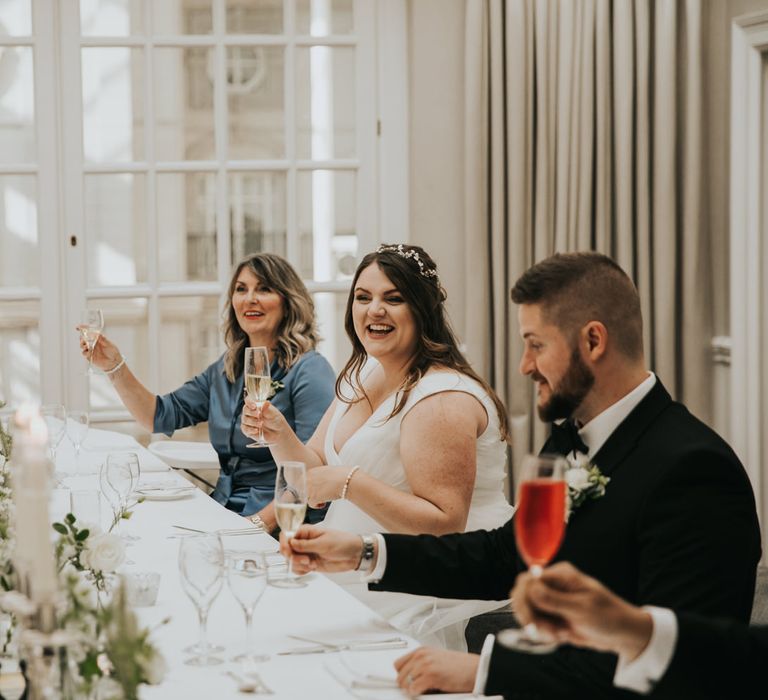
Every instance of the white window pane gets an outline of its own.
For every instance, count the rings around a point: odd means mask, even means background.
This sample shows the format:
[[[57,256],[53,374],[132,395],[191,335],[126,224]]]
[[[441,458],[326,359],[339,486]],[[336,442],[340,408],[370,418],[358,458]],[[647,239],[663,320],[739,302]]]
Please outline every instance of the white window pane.
[[[14,409],[24,402],[40,403],[41,398],[40,375],[40,340],[38,326],[40,315],[40,302],[36,300],[27,301],[0,301],[0,397]]]
[[[283,32],[283,0],[260,0],[256,2],[249,0],[227,0],[226,9],[226,30],[228,34],[279,34]]]
[[[148,381],[149,356],[148,305],[146,298],[125,298],[117,299],[93,298],[88,301],[88,308],[101,308],[104,316],[104,334],[116,344],[129,363],[132,372],[146,385]],[[90,374],[90,410],[117,410],[125,408],[108,376],[98,373]]]
[[[333,34],[348,34],[354,30],[354,23],[353,0],[297,0],[296,9],[296,17],[297,33],[302,34],[309,34],[313,36],[327,36]]]
[[[210,34],[212,30],[212,21],[211,0],[195,0],[191,2],[187,0],[153,0],[151,4],[152,8],[153,28],[154,33],[163,35],[172,34]]]
[[[297,149],[299,158],[324,159],[355,157],[356,118],[355,63],[355,48],[334,48],[326,46],[296,49],[297,84]]]
[[[122,47],[82,48],[83,112],[83,138],[85,159],[92,162],[121,162],[144,159],[144,116],[143,83],[144,75],[142,50]]]
[[[317,323],[321,339],[318,349],[332,365],[337,374],[339,373],[350,356],[352,347],[345,330],[344,323],[348,292],[338,293],[324,293],[313,293]]]
[[[159,393],[165,393],[176,389],[189,379],[201,372],[221,355],[224,348],[220,330],[221,318],[221,305],[218,297],[202,296],[186,296],[182,297],[164,297],[159,300],[160,310],[161,348],[173,348],[173,351],[160,353],[160,386],[155,389]]]
[[[33,90],[34,86],[33,53],[31,47],[9,47],[0,47],[0,72],[2,87],[0,87],[0,155],[1,163],[28,163],[34,161],[36,157]]]
[[[27,36],[31,34],[31,5],[30,0],[0,0],[0,34],[14,36]]]
[[[215,158],[213,102],[213,50],[199,47],[185,48],[155,48],[153,69],[156,149],[156,159],[161,160],[206,160]]]
[[[36,182],[36,176],[6,175],[0,177],[0,286],[40,286],[40,254],[38,244]]]
[[[159,253],[159,270],[161,282],[196,280],[216,281],[217,276],[216,231],[216,175],[212,173],[159,173],[157,177],[157,222]]]
[[[258,172],[256,173],[230,173],[229,178],[230,216],[232,264],[246,255],[258,252],[271,252],[286,256],[286,175],[282,172]]]
[[[284,92],[284,47],[262,46],[253,47],[235,46],[227,49],[227,89],[229,112],[228,128],[229,144],[229,159],[282,158],[285,153],[284,125],[285,121]]]
[[[85,224],[88,272],[87,277],[89,286],[128,285],[146,281],[147,240],[146,233],[146,182],[143,174],[123,173],[119,174],[95,174],[85,176]]]
[[[358,242],[356,227],[356,173],[352,171],[317,170],[309,172],[300,172],[298,176],[298,219],[300,258],[299,267],[302,278],[326,281],[350,279],[355,270]]]
[[[142,0],[80,0],[80,10],[81,32],[83,36],[126,36],[143,32]]]

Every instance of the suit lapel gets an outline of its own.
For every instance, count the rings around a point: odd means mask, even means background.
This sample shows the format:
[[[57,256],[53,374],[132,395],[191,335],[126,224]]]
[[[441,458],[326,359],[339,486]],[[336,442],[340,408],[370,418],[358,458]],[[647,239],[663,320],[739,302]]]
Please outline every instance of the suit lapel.
[[[630,452],[634,450],[638,442],[651,424],[655,421],[659,414],[672,403],[671,397],[658,378],[655,385],[636,407],[612,433],[591,461],[597,465],[603,474],[607,476],[614,472]]]

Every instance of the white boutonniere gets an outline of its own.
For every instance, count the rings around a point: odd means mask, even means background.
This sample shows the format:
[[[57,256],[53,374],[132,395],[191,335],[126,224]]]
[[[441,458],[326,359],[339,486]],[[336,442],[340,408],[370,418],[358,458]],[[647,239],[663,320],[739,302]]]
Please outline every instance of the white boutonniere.
[[[271,391],[269,399],[273,398],[276,394],[278,392],[285,388],[284,382],[277,380],[271,380]]]
[[[603,475],[598,466],[590,462],[585,455],[580,454],[575,458],[570,456],[567,458],[570,466],[565,473],[565,478],[568,490],[568,507],[566,519],[587,499],[596,499],[604,496],[607,485],[611,478]]]

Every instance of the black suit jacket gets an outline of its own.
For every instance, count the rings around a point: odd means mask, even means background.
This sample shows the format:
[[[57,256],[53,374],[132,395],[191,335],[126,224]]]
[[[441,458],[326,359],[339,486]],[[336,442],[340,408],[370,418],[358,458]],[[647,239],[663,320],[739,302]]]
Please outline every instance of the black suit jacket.
[[[571,515],[557,560],[568,560],[634,604],[650,604],[749,621],[757,565],[760,555],[760,537],[752,489],[742,465],[725,441],[673,400],[659,381],[607,440],[593,460],[611,480],[603,497],[585,502]],[[453,598],[505,599],[523,565],[517,555],[511,520],[498,529],[437,537],[386,535],[387,565],[384,577],[370,588]],[[619,697],[626,695],[612,686],[615,656],[565,646],[552,654],[540,656],[514,653],[497,644],[493,652],[486,693],[501,693],[510,698]]]
[[[765,693],[765,667],[768,660],[768,627],[748,627],[741,623],[730,620],[712,619],[689,613],[678,613],[678,640],[670,666],[649,697],[656,699],[679,700],[688,698],[720,700],[727,698],[763,697]]]

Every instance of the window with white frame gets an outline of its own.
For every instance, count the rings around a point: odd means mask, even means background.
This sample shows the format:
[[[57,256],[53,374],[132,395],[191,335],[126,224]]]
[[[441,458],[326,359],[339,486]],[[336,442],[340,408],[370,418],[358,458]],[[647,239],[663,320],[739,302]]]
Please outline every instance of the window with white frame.
[[[0,97],[7,117],[0,119],[0,138],[12,145],[0,154],[0,384],[0,399],[62,400],[72,405],[88,405],[95,420],[115,420],[128,415],[105,376],[85,376],[73,328],[87,306],[104,310],[105,333],[119,345],[139,378],[153,391],[167,392],[206,367],[224,348],[219,330],[223,298],[233,263],[249,252],[272,251],[288,257],[313,293],[326,356],[338,369],[349,351],[342,320],[349,281],[361,254],[373,248],[378,239],[377,150],[377,1],[361,0],[0,0],[0,76],[12,81]],[[57,81],[58,98],[41,105],[42,78]],[[52,153],[42,158],[37,141],[54,139]],[[55,174],[43,180],[49,191],[39,192],[37,170]],[[58,321],[47,320],[41,308],[57,309]],[[47,123],[34,122],[42,106]]]

